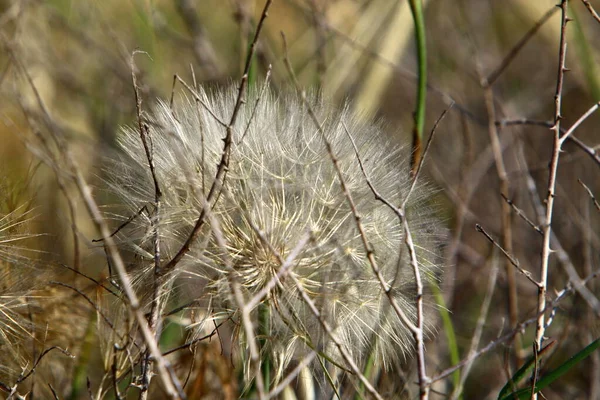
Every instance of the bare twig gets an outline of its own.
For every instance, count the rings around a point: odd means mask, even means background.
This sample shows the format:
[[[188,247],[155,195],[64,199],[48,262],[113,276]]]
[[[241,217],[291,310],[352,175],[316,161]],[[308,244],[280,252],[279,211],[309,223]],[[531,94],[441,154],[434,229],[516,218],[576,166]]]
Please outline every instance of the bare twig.
[[[92,299],[87,295],[80,290],[68,284],[61,282],[55,281],[51,281],[48,283],[52,284],[65,287],[74,291],[84,298],[89,304],[93,307],[97,314],[99,314],[106,323],[113,331],[114,333],[118,335],[118,333],[115,328],[113,323],[110,320]]]
[[[565,271],[578,294],[585,300],[596,315],[600,316],[600,302],[592,292],[588,288],[583,285],[578,273],[569,256],[563,247],[557,236],[553,233],[551,240],[551,245],[556,252],[559,261]],[[530,175],[526,173],[527,185],[532,199],[536,208],[536,214],[540,221],[543,217],[543,208],[539,202],[537,190],[534,182]],[[540,226],[536,224],[530,219],[509,199],[504,199],[513,209],[524,220],[537,232],[543,236],[543,231]]]
[[[37,367],[44,357],[49,353],[54,350],[56,350],[67,356],[71,358],[75,358],[76,357],[66,350],[60,347],[56,346],[52,346],[41,353],[38,357],[29,371],[20,375],[16,382],[15,388],[19,384],[23,382],[31,376],[35,371]]]
[[[97,286],[100,287],[105,290],[111,294],[116,298],[120,298],[120,295],[116,292],[106,286],[106,285],[99,281],[81,272],[77,271],[73,268],[68,266],[68,265],[61,264],[61,266],[72,271],[78,275],[92,282]]]
[[[406,315],[399,306],[395,300],[388,285],[385,281],[374,258],[374,253],[364,231],[354,202],[346,186],[345,180],[339,167],[337,159],[333,152],[331,144],[327,139],[323,130],[321,123],[316,116],[306,98],[306,94],[301,88],[296,78],[287,54],[287,46],[285,36],[282,31],[282,36],[284,47],[284,62],[295,86],[303,101],[311,118],[319,132],[339,179],[342,191],[349,204],[362,240],[369,262],[378,278],[381,285],[391,302],[393,307],[401,319],[416,336],[420,334],[421,344],[423,339],[423,331],[418,328]],[[353,371],[359,378],[369,393],[378,399],[382,398],[381,396],[361,372],[344,347],[340,344],[328,323],[323,319],[320,312],[302,287],[301,283],[292,274],[291,277],[300,292],[302,297],[313,313],[317,318],[323,328],[333,341],[345,360]],[[419,319],[422,325],[422,318]]]
[[[524,118],[520,119],[505,119],[498,121],[496,121],[496,125],[502,126],[521,125],[531,125],[549,128],[553,127],[555,123],[548,121],[531,120],[529,119]],[[579,139],[572,134],[565,137],[568,142],[571,142],[577,146],[587,154],[594,160],[596,164],[600,166],[600,153],[594,148],[589,146],[584,143]],[[563,134],[567,132],[562,126],[560,129]]]
[[[528,30],[524,36],[520,39],[496,68],[486,77],[484,86],[492,86],[499,77],[515,58],[522,49],[537,32],[554,14],[558,9],[553,5],[540,19],[537,23]]]
[[[306,99],[305,93],[300,87],[296,79],[287,55],[287,51],[284,50],[284,60],[294,83],[306,106],[309,114],[319,131],[338,176],[343,194],[348,202],[357,226],[370,265],[380,284],[397,315],[413,335],[416,344],[420,394],[420,399],[427,399],[429,394],[429,379],[427,375],[425,361],[423,299],[423,285],[411,232],[405,213],[405,208],[418,178],[418,174],[424,161],[424,156],[419,162],[415,171],[411,189],[403,201],[402,205],[399,209],[380,195],[369,180],[353,140],[348,131],[346,131],[355,149],[358,161],[367,183],[377,199],[393,210],[398,217],[403,227],[405,243],[409,251],[411,266],[414,274],[416,286],[416,296],[417,319],[416,324],[410,320],[401,308],[393,296],[391,288],[384,278],[377,264],[372,247],[367,238],[361,222],[361,217],[358,212],[353,199],[349,191],[333,150],[324,133],[320,122]],[[446,113],[447,109],[438,120],[434,127],[427,146],[429,148],[436,127]],[[369,391],[369,386],[361,379]],[[284,41],[285,47],[285,38],[282,34]]]
[[[421,399],[428,399],[430,378],[427,376],[425,362],[425,351],[423,331],[423,285],[421,279],[415,248],[412,240],[412,236],[405,213],[405,206],[407,205],[408,197],[404,199],[402,206],[398,208],[380,194],[373,185],[366,173],[356,147],[353,142],[361,170],[369,187],[373,193],[376,199],[380,201],[393,211],[401,221],[406,245],[409,251],[410,263],[415,276],[416,288],[417,321],[416,325],[407,317],[397,303],[391,292],[391,288],[384,279],[375,261],[373,252],[368,250],[371,249],[360,223],[360,219],[354,207],[352,208],[364,243],[371,266],[397,315],[412,333],[417,347],[417,359],[419,380],[420,396]],[[418,177],[418,169],[413,178],[413,184]]]
[[[451,102],[449,106],[445,109],[435,122],[429,135],[428,140],[420,158],[412,179],[411,186],[403,202],[403,207],[405,207],[413,192],[416,186],[419,177],[423,167],[425,160],[438,127],[441,122],[452,108],[455,103]],[[348,129],[344,126],[346,132],[350,138],[353,143],[357,156],[359,156],[354,142],[349,133]]]
[[[58,129],[25,68],[20,66],[22,73],[26,76],[31,87],[35,94],[38,105],[41,109],[52,138],[56,143],[57,149],[66,162],[67,170],[74,181],[83,199],[89,213],[100,232],[109,255],[116,269],[131,310],[134,315],[146,343],[156,360],[158,372],[167,394],[171,399],[180,399],[185,397],[175,376],[170,373],[167,361],[162,357],[156,341],[145,317],[139,300],[134,290],[123,261],[102,214],[79,167],[63,139],[62,133]]]
[[[218,324],[217,324],[211,333],[199,338],[192,340],[174,348],[164,352],[163,355],[165,356],[176,352],[183,349],[189,348],[200,342],[211,338],[215,335],[218,334],[218,328],[224,324],[227,320],[226,320],[222,322]]]
[[[484,92],[485,103],[488,117],[488,132],[496,166],[496,170],[500,183],[500,193],[505,197],[510,197],[510,184],[505,165],[502,146],[501,146],[497,128],[495,124],[496,116],[496,109],[494,103],[492,88],[485,78],[481,77],[481,85]],[[511,326],[515,326],[519,320],[518,309],[518,293],[516,280],[514,271],[511,267],[507,258],[504,266],[507,278],[508,313]],[[513,254],[513,239],[512,218],[510,206],[503,201],[501,204],[502,247],[509,254]],[[522,363],[521,352],[522,345],[520,336],[516,335],[515,344],[516,350],[515,354],[518,367]]]
[[[488,285],[484,299],[481,305],[479,316],[477,322],[472,338],[468,354],[470,355],[474,354],[479,346],[484,325],[486,321],[494,290],[496,284],[496,280],[498,272],[497,257],[493,256],[490,277],[489,275]],[[465,365],[462,375],[461,375],[459,384],[455,387],[450,397],[453,400],[459,398],[474,361],[473,359]]]
[[[590,188],[580,179],[578,179],[578,183],[586,190],[590,198],[593,202],[595,207],[599,212],[600,210],[600,204],[597,200]]]
[[[240,138],[236,144],[239,145],[247,134],[254,119],[255,114],[259,104],[269,86],[272,71],[272,67],[270,64],[266,74],[265,81],[262,88],[260,93],[256,99],[254,107],[250,116],[246,127]]]
[[[255,381],[259,399],[262,400],[266,398],[265,389],[265,383],[261,371],[261,367],[260,350],[257,345],[254,331],[254,327],[250,315],[250,311],[245,307],[246,303],[238,277],[238,273],[233,267],[228,251],[228,246],[221,229],[219,221],[213,214],[210,209],[210,205],[206,199],[203,199],[203,212],[207,215],[213,234],[218,246],[222,249],[222,256],[225,267],[229,273],[229,285],[236,303],[241,311],[242,317],[242,324],[250,353],[250,361],[255,373]]]
[[[529,218],[527,216],[523,211],[515,205],[513,201],[509,199],[503,194],[501,194],[502,197],[507,204],[511,206],[511,207],[519,217],[520,217],[531,227],[538,233],[543,235],[543,233],[542,229]]]
[[[73,257],[74,269],[80,271],[81,260],[79,234],[76,224],[76,206],[68,190],[65,178],[60,172],[59,166],[61,164],[55,154],[52,150],[52,146],[41,135],[37,135],[45,149],[51,162],[49,166],[54,170],[56,179],[59,189],[63,194],[66,201],[69,213],[73,244]],[[2,33],[1,37],[4,42],[3,44],[13,62],[17,67],[22,72],[33,91],[36,101],[42,112],[42,118],[46,124],[56,130],[57,125],[50,117],[50,115],[29,73],[25,67],[15,55],[12,48],[8,43],[6,38]],[[56,147],[60,149],[64,144],[63,137],[53,136],[52,139]],[[21,102],[21,106],[26,115],[27,121],[31,124],[28,108]]]
[[[569,137],[583,122],[600,107],[600,102],[598,102],[588,109],[561,137],[560,135],[560,145],[562,146],[565,141],[568,140]]]
[[[454,372],[462,368],[469,363],[494,349],[498,346],[512,340],[516,334],[524,331],[529,326],[537,323],[539,315],[536,315],[531,318],[521,322],[513,329],[505,334],[491,341],[485,346],[476,352],[468,356],[457,364],[442,371],[431,378],[430,382],[433,383],[441,380],[449,376]],[[547,303],[547,307],[542,312],[544,313],[555,308],[564,299],[573,292],[573,288],[569,284],[564,289],[557,293],[557,297],[552,301]],[[598,271],[585,278],[582,282],[588,282],[592,279],[594,279],[600,275],[600,271]]]
[[[148,323],[150,329],[158,342],[161,331],[160,308],[158,303],[163,286],[160,261],[161,259],[160,234],[159,230],[162,195],[155,168],[152,140],[148,126],[143,122],[142,115],[142,99],[139,93],[136,74],[135,57],[136,53],[144,53],[139,51],[133,51],[131,58],[131,66],[132,82],[136,103],[136,107],[138,126],[140,138],[142,143],[154,185],[154,215],[150,217],[153,240],[153,250],[154,268],[152,297],[150,307],[150,317]],[[143,400],[147,399],[149,387],[152,377],[152,367],[150,359],[150,353],[147,349],[142,356],[142,365],[141,392],[140,399]]]
[[[273,0],[267,0],[260,18],[254,38],[247,56],[246,65],[239,85],[237,97],[231,117],[230,121],[226,128],[226,134],[224,139],[224,146],[221,159],[218,165],[216,174],[206,199],[209,204],[213,202],[224,182],[226,171],[228,166],[233,138],[233,128],[236,122],[243,100],[246,88],[250,66],[256,50],[256,46],[270,7]],[[204,225],[206,213],[203,208],[190,234],[175,256],[163,268],[163,270],[169,270],[175,267],[188,251],[200,232],[201,227]]]
[[[582,0],[582,2],[588,10],[592,16],[596,21],[600,23],[600,17],[591,4],[589,0]]]
[[[550,255],[552,251],[550,247],[552,232],[551,226],[554,208],[556,181],[561,147],[567,134],[562,139],[560,131],[561,117],[562,93],[565,73],[567,69],[565,65],[566,59],[567,44],[566,37],[566,26],[570,19],[567,16],[567,12],[568,0],[562,0],[560,4],[561,12],[561,32],[560,39],[557,83],[555,97],[554,127],[550,129],[554,131],[553,149],[550,164],[548,183],[547,187],[548,191],[546,199],[546,209],[545,218],[542,227],[544,233],[543,238],[542,256],[541,260],[538,299],[538,318],[536,326],[536,330],[535,341],[538,349],[542,348],[546,328],[544,311],[546,308],[546,297],[548,281],[549,263]]]
[[[209,79],[213,79],[221,73],[220,68],[216,53],[205,32],[205,30],[198,16],[195,6],[195,2],[190,0],[177,0],[175,3],[176,9],[186,26],[192,37],[194,54],[199,64],[207,73]]]
[[[173,84],[171,97],[170,102],[170,108],[173,109],[175,83],[178,81],[185,87],[194,98],[194,100],[202,105],[203,107],[222,127],[227,128],[228,124],[215,114],[213,110],[209,106],[200,96],[195,88],[190,87],[188,83],[183,80],[179,75],[175,74],[173,80]]]
[[[531,272],[524,270],[520,265],[519,261],[516,259],[509,253],[487,233],[481,225],[476,224],[476,230],[481,233],[496,247],[500,250],[511,264],[522,274],[531,282],[539,288],[540,283],[535,280],[532,276]]]

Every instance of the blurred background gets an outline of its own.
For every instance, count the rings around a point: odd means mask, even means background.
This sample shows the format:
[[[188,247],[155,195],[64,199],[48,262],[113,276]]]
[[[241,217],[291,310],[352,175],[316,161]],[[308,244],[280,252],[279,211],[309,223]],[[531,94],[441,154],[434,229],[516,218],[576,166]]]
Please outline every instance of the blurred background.
[[[474,226],[478,224],[538,279],[543,237],[501,197],[505,197],[538,227],[547,192],[549,159],[551,155],[560,34],[560,10],[552,0],[458,0],[454,1],[424,0],[428,78],[425,132],[427,136],[443,110],[450,110],[437,129],[422,177],[438,189],[434,200],[448,229],[438,304],[449,311],[449,322],[439,317],[437,334],[427,342],[428,372],[432,377],[469,355],[480,320],[481,336],[474,349],[484,346],[535,315],[538,289],[514,268]],[[28,245],[42,250],[29,256],[79,269],[99,278],[105,266],[104,252],[90,241],[99,237],[72,184],[60,188],[55,172],[43,164],[30,146],[43,117],[36,95],[40,97],[92,186],[102,179],[101,158],[112,149],[120,126],[136,124],[136,105],[132,84],[131,55],[134,50],[144,51],[134,57],[144,108],[171,96],[175,73],[189,84],[228,85],[239,81],[264,2],[260,1],[124,0],[116,1],[14,0],[0,2],[0,170],[2,190],[15,198],[3,205],[9,211],[27,202],[35,218],[28,222],[30,231],[43,235],[29,239]],[[271,88],[277,92],[295,90],[283,62],[283,32],[287,42],[289,59],[302,86],[319,90],[339,106],[347,102],[364,117],[382,121],[391,138],[410,147],[417,85],[417,60],[412,16],[407,1],[377,0],[274,0],[258,44],[254,79],[261,83],[271,68]],[[575,131],[573,141],[566,142],[559,167],[553,227],[555,235],[550,267],[549,300],[566,287],[579,287],[559,303],[547,335],[556,342],[539,375],[556,367],[599,336],[600,303],[595,279],[580,289],[580,280],[597,272],[600,259],[600,212],[579,180],[600,197],[600,115],[592,115]],[[567,26],[567,68],[562,99],[562,126],[567,128],[600,99],[600,25],[582,1],[571,1],[567,12],[574,21]],[[465,379],[463,393],[465,399],[494,398],[520,364],[531,357],[535,325],[527,325],[519,335],[477,358]],[[543,392],[547,399],[600,399],[600,357],[595,353]],[[398,398],[417,398],[414,360],[406,360],[404,381],[396,386]],[[436,382],[434,398],[448,398],[459,382],[455,374]],[[96,195],[104,205],[115,201],[98,189]],[[482,314],[485,296],[491,296],[489,310]],[[94,311],[82,301],[81,315]],[[379,380],[401,381],[391,374]],[[72,225],[81,243],[75,245]],[[600,10],[600,2],[589,2]]]

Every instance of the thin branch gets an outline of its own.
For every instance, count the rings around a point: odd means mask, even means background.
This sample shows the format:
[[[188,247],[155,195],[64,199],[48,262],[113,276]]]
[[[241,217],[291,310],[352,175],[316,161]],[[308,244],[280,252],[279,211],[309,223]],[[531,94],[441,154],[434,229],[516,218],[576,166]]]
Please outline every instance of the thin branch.
[[[540,288],[540,283],[533,279],[531,272],[524,270],[520,265],[519,261],[516,259],[509,253],[497,242],[487,233],[481,225],[476,224],[476,230],[484,235],[493,245],[499,249],[513,266],[531,282],[537,287]]]
[[[189,86],[179,75],[175,74],[173,79],[173,83],[172,92],[170,100],[170,108],[173,109],[174,97],[174,93],[175,83],[178,81],[185,87],[194,98],[195,101],[201,104],[206,111],[214,118],[216,122],[220,124],[222,127],[227,128],[228,124],[218,117],[214,112],[208,105],[200,96],[197,91],[197,90]]]
[[[261,370],[261,366],[260,351],[256,342],[256,337],[254,333],[254,326],[250,317],[250,311],[245,308],[246,302],[238,278],[238,273],[233,267],[231,259],[228,252],[228,245],[220,227],[220,223],[211,211],[208,201],[204,199],[204,211],[208,217],[209,222],[217,245],[222,249],[222,256],[225,267],[229,273],[229,285],[236,303],[241,311],[242,317],[242,324],[250,354],[250,362],[255,371],[255,382],[259,400],[265,399],[265,384]]]
[[[419,176],[421,172],[427,155],[434,137],[436,131],[440,123],[445,117],[447,113],[451,110],[455,103],[452,101],[450,105],[446,108],[438,118],[434,124],[430,133],[428,140],[420,158],[419,163],[414,173],[410,188],[403,202],[402,207],[405,207],[416,186]],[[356,146],[351,137],[357,157],[359,156],[357,151]],[[344,125],[345,130],[348,136],[350,136],[347,127]]]
[[[415,325],[405,314],[398,304],[392,293],[391,287],[385,281],[380,270],[375,261],[373,252],[370,248],[366,237],[360,223],[360,218],[356,212],[355,208],[352,208],[367,254],[370,263],[373,270],[389,300],[394,310],[401,320],[413,334],[417,348],[417,360],[419,375],[419,385],[421,398],[427,398],[429,389],[429,378],[427,377],[425,365],[425,353],[423,331],[423,286],[421,280],[416,253],[409,226],[405,214],[406,198],[401,208],[398,208],[382,196],[373,185],[368,176],[364,167],[356,146],[353,140],[350,136],[362,172],[365,178],[367,184],[377,200],[382,202],[396,214],[402,225],[406,245],[409,249],[410,263],[414,273],[417,291],[416,295],[417,311],[417,324]],[[418,174],[415,174],[415,178],[418,178]],[[413,184],[417,181],[413,178]]]
[[[553,122],[547,121],[532,120],[525,118],[520,119],[505,119],[498,121],[496,121],[496,125],[502,126],[521,125],[531,125],[549,128],[553,128],[554,124]],[[600,166],[600,155],[598,151],[594,148],[589,146],[584,143],[579,139],[572,134],[571,134],[565,138],[569,142],[571,142],[577,146],[587,154],[594,160],[596,164]],[[567,132],[562,126],[560,129],[563,134]]]
[[[565,73],[567,69],[565,65],[566,61],[567,42],[566,37],[566,28],[567,24],[570,20],[567,16],[568,0],[562,0],[560,5],[561,11],[561,28],[558,63],[557,82],[555,96],[554,126],[550,129],[554,131],[553,149],[551,157],[547,189],[545,220],[542,227],[544,233],[543,240],[538,297],[538,307],[537,305],[538,317],[536,328],[535,340],[538,350],[542,348],[546,327],[544,310],[546,309],[546,297],[548,286],[549,260],[552,251],[550,247],[552,232],[551,226],[553,216],[557,174],[560,154],[563,141],[560,134],[562,94]]]
[[[262,88],[260,93],[256,99],[254,107],[250,116],[246,127],[244,131],[236,145],[239,145],[243,140],[249,131],[255,115],[259,104],[269,86],[272,70],[272,66],[270,64],[266,74],[265,81]]]
[[[85,205],[95,224],[100,232],[109,255],[116,269],[131,310],[138,324],[145,342],[150,349],[156,360],[158,373],[168,396],[173,399],[181,399],[185,397],[175,376],[171,374],[168,368],[168,362],[162,357],[156,341],[141,308],[140,302],[134,290],[123,260],[113,239],[99,207],[92,195],[92,191],[82,174],[81,170],[63,139],[62,132],[58,129],[40,96],[26,69],[14,58],[20,69],[27,78],[36,98],[38,105],[42,111],[44,119],[49,129],[51,138],[55,141],[59,152],[66,162],[67,170],[74,181],[84,201]]]
[[[542,17],[539,21],[535,23],[515,45],[496,68],[488,76],[485,80],[485,86],[492,86],[495,82],[523,48],[537,32],[554,14],[559,9],[553,5]]]
[[[510,341],[518,334],[523,332],[527,327],[536,323],[538,319],[539,315],[536,315],[531,318],[521,322],[515,328],[503,335],[491,341],[485,346],[476,352],[468,356],[460,362],[455,365],[444,370],[432,377],[431,376],[430,385],[449,376],[456,371],[485,354],[493,350],[500,345]],[[543,313],[554,308],[564,299],[573,292],[573,288],[569,284],[564,289],[557,293],[557,297],[552,301],[548,303],[546,308],[542,311]],[[587,277],[584,281],[586,283],[600,275],[600,270]]]
[[[52,346],[41,353],[30,370],[26,373],[21,375],[17,380],[15,386],[23,382],[30,376],[35,372],[35,370],[44,357],[53,350],[57,350],[67,356],[73,359],[76,357],[66,350],[60,347],[56,346]]]
[[[509,199],[503,194],[501,194],[502,197],[508,205],[510,205],[517,215],[522,218],[525,222],[537,232],[543,235],[543,233],[542,229],[529,218],[527,216],[522,210],[515,205],[513,201]]]
[[[600,23],[600,17],[593,7],[589,1],[590,0],[582,0],[583,3],[590,13],[595,20]]]
[[[225,180],[225,175],[228,167],[233,138],[233,128],[237,119],[244,95],[247,83],[250,66],[256,50],[256,46],[265,21],[268,15],[268,11],[272,3],[272,0],[267,0],[263,9],[259,23],[247,57],[245,68],[239,85],[237,97],[231,117],[230,121],[226,128],[226,134],[224,140],[224,147],[222,153],[221,159],[218,165],[216,174],[206,199],[209,204],[213,202]],[[203,208],[189,236],[175,256],[162,269],[166,271],[174,268],[190,249],[192,244],[196,239],[205,221],[206,213],[204,208]]]
[[[102,311],[97,304],[92,301],[87,295],[80,290],[68,284],[61,282],[53,281],[48,282],[51,284],[65,287],[74,291],[84,298],[94,309],[102,318],[111,329],[118,335],[118,333],[115,328],[114,325]],[[122,338],[119,339],[122,340]]]
[[[480,308],[480,311],[476,326],[473,334],[469,351],[469,355],[475,354],[479,345],[483,331],[483,328],[486,322],[497,279],[498,272],[497,257],[494,257],[492,261],[492,270],[489,277],[487,290],[483,301]],[[465,383],[474,361],[473,359],[465,365],[463,372],[460,377],[460,382],[454,389],[450,397],[451,400],[457,399],[461,394]]]
[[[567,252],[564,249],[560,241],[554,232],[551,239],[551,246],[555,249],[559,262],[565,271],[578,294],[585,300],[598,316],[600,316],[600,302],[592,292],[583,284],[581,279]],[[513,202],[509,200],[512,208],[528,222],[539,234],[543,236],[543,231],[540,226],[544,217],[544,211],[543,206],[540,200],[536,185],[531,175],[525,166],[524,172],[527,189],[537,217],[538,225],[525,216],[524,214]],[[517,160],[524,160],[521,162],[525,163],[525,159],[522,146],[519,146],[519,157]]]
[[[598,102],[591,107],[566,131],[566,133],[560,137],[560,144],[562,147],[562,145],[569,137],[584,121],[600,107],[600,102]]]
[[[394,308],[403,322],[408,326],[415,335],[419,335],[419,328],[413,324],[401,309],[393,297],[390,289],[384,279],[376,263],[373,250],[367,239],[353,200],[348,190],[337,159],[333,153],[332,147],[326,137],[321,124],[318,120],[296,78],[289,60],[287,50],[287,46],[285,35],[281,32],[284,46],[284,61],[292,80],[306,107],[309,115],[313,121],[319,133],[338,176],[342,191],[349,204],[356,222],[362,242],[366,252],[367,258],[379,280],[382,287],[392,302]],[[314,303],[306,293],[297,278],[292,275],[290,275],[305,302],[319,321],[321,325],[331,339],[333,340],[344,359],[371,395],[378,399],[382,398],[365,376],[360,371],[360,370],[345,348],[341,345],[330,326],[322,317],[320,312]],[[420,334],[422,339],[422,328]]]
[[[162,194],[158,180],[155,167],[152,140],[148,127],[142,120],[142,98],[139,93],[136,74],[135,57],[136,53],[144,53],[139,51],[134,51],[131,56],[131,65],[132,83],[134,91],[139,132],[154,185],[154,214],[151,218],[151,225],[153,240],[153,255],[154,263],[153,288],[150,309],[149,327],[157,341],[159,340],[161,331],[159,299],[162,285],[160,259],[161,249],[160,234],[159,230]],[[150,359],[150,353],[147,349],[142,356],[142,363],[141,367],[142,371],[140,400],[147,399],[152,376],[152,367]]]
[[[496,116],[496,110],[492,88],[483,76],[479,68],[478,68],[481,84],[483,90],[488,119],[487,124],[491,147],[493,152],[497,175],[500,182],[500,193],[505,197],[510,197],[510,184],[504,160],[504,153],[500,141],[498,129],[495,124]],[[507,258],[504,265],[507,278],[507,285],[506,289],[508,300],[508,313],[511,326],[515,326],[519,319],[518,292],[515,274]],[[509,254],[513,254],[513,237],[512,218],[510,206],[503,201],[501,204],[501,219],[502,235],[501,239],[502,247]],[[517,367],[522,363],[521,352],[522,345],[520,335],[515,336],[516,360]]]
[[[578,179],[578,183],[585,189],[593,202],[597,210],[600,211],[600,204],[597,200],[590,188],[585,184],[583,182],[581,179]]]
[[[217,324],[211,333],[199,338],[192,340],[174,348],[164,352],[162,356],[166,356],[173,353],[183,349],[189,348],[200,342],[211,338],[216,334],[218,334],[218,328],[222,326],[227,320],[226,320],[222,322],[218,324]]]

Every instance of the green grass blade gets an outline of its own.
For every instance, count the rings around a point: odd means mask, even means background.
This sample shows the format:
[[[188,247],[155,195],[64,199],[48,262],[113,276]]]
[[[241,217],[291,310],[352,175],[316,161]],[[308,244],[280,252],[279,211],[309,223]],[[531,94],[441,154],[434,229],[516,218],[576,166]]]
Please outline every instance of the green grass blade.
[[[450,365],[457,365],[460,361],[460,357],[455,332],[452,321],[450,317],[450,313],[447,307],[440,289],[433,281],[431,285],[433,293],[442,321],[443,328],[448,344],[448,348],[450,359]],[[456,387],[460,384],[460,369],[452,373],[452,378],[453,386]]]
[[[600,347],[600,338],[594,341],[572,357],[560,366],[543,377],[536,383],[534,390],[537,393],[557,380],[568,372],[572,368],[589,356],[589,355]],[[529,398],[531,394],[531,389],[530,387],[511,393],[501,399],[506,400],[521,399],[525,400]]]
[[[84,338],[80,356],[74,369],[73,376],[71,382],[72,390],[70,395],[68,398],[72,400],[78,398],[83,393],[85,393],[87,384],[88,370],[92,354],[94,350],[94,346],[97,346],[96,340],[97,317],[95,312],[91,312]]]
[[[534,370],[536,357],[531,357],[511,378],[502,389],[498,395],[498,399],[504,399],[519,383],[523,381],[526,377],[531,376]],[[557,341],[552,341],[541,350],[538,354],[538,359],[545,354],[556,345]],[[530,394],[530,388],[528,388],[529,392]]]

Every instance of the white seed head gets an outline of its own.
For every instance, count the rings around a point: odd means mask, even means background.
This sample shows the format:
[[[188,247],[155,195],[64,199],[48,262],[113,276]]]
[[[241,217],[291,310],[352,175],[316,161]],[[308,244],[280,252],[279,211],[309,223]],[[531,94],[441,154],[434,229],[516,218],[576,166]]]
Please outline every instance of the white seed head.
[[[312,348],[343,364],[337,349],[301,295],[303,290],[316,305],[323,320],[331,326],[337,339],[356,360],[364,360],[373,352],[378,362],[388,365],[413,350],[413,338],[393,309],[368,260],[355,215],[360,216],[360,223],[380,269],[396,300],[411,319],[415,320],[415,278],[408,261],[401,222],[393,211],[376,199],[359,165],[359,157],[372,184],[391,204],[400,205],[410,188],[408,165],[409,154],[387,138],[378,126],[360,121],[345,108],[340,111],[315,96],[309,96],[309,103],[321,124],[322,133],[309,115],[307,106],[296,95],[276,95],[267,91],[251,93],[242,105],[233,130],[233,142],[224,185],[211,204],[211,214],[218,223],[227,248],[217,243],[211,224],[205,223],[197,240],[170,274],[180,297],[204,301],[207,313],[224,314],[239,320],[238,306],[231,292],[231,279],[238,280],[247,302],[273,280],[278,283],[261,302],[269,311],[270,323],[268,347],[280,370]],[[202,209],[222,156],[226,128],[216,120],[230,121],[237,95],[235,88],[198,93],[205,106],[186,98],[172,110],[162,102],[155,108],[149,130],[157,179],[163,194],[159,214],[155,216],[154,187],[148,161],[137,129],[125,128],[118,139],[124,154],[110,165],[111,186],[128,206],[120,219],[126,219],[146,207],[122,232],[121,240],[142,257],[146,270],[152,267],[153,245],[152,221],[158,221],[163,266],[174,257],[188,237]],[[408,216],[423,280],[427,282],[439,257],[436,239],[441,229],[431,210],[431,191],[418,184],[408,203]],[[287,276],[277,277],[281,263],[296,251]],[[355,206],[354,212],[343,191],[333,158]],[[308,233],[311,237],[301,249],[297,247]],[[290,275],[302,285],[300,290]],[[326,141],[331,144],[331,152],[327,151]]]

